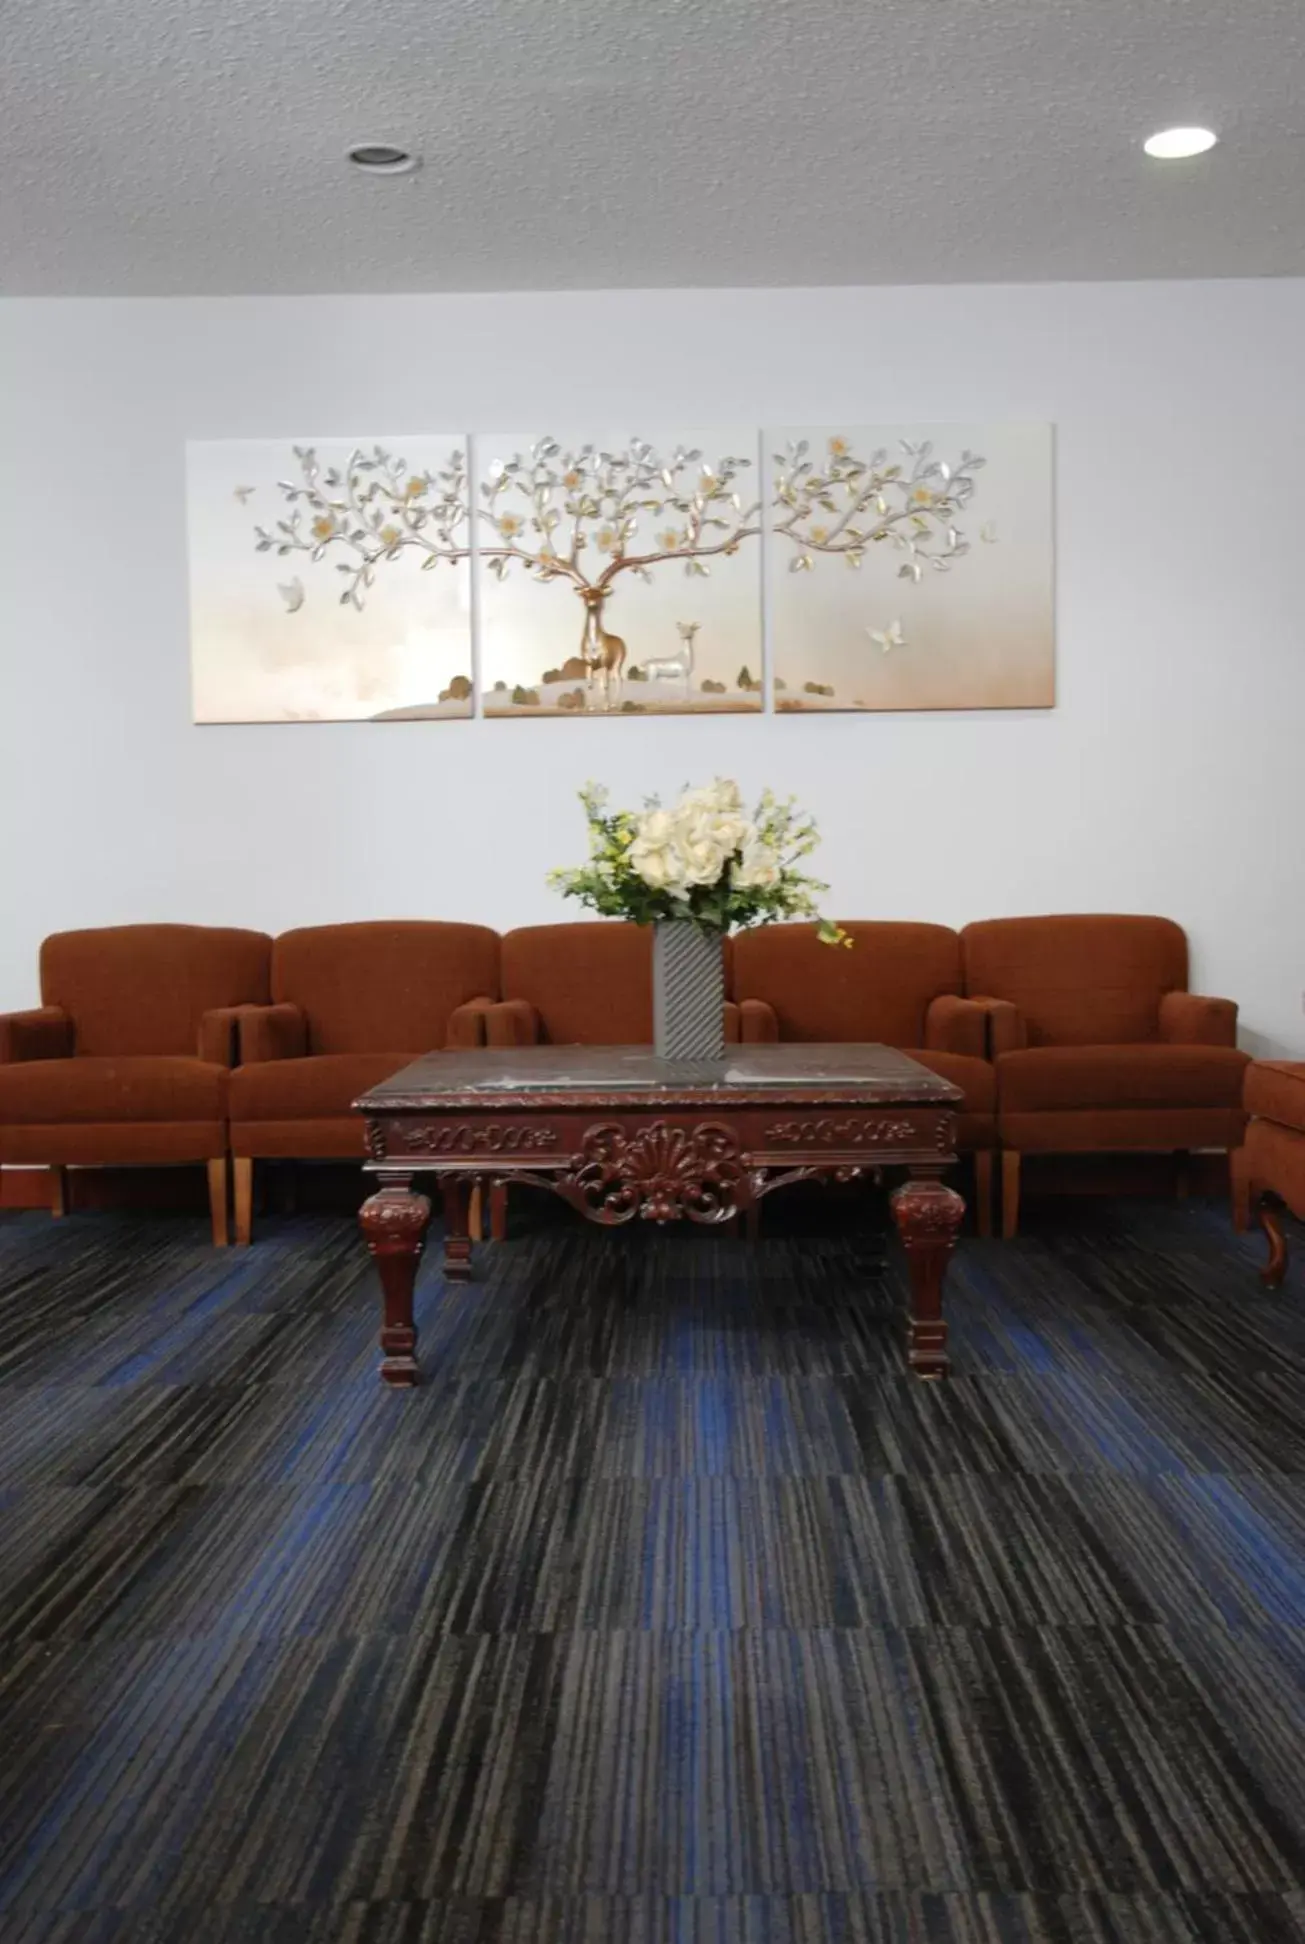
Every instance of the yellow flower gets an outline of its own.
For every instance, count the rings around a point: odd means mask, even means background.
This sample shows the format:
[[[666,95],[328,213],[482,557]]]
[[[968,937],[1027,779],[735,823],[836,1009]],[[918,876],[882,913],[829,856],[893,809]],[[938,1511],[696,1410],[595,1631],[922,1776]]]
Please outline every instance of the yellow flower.
[[[562,482],[565,487],[572,490],[580,486],[582,477],[581,473],[577,469],[573,468],[564,473]]]
[[[522,532],[522,521],[518,516],[509,513],[500,517],[497,522],[500,533],[505,539],[512,539]]]
[[[332,537],[336,529],[334,517],[328,514],[324,514],[313,520],[311,532],[318,541],[325,541]]]
[[[680,544],[680,535],[675,529],[667,529],[657,536],[658,545],[665,552],[674,552]]]
[[[911,497],[911,503],[919,505],[932,505],[935,497],[931,489],[924,486],[916,486],[912,492]]]
[[[596,536],[596,544],[600,551],[607,552],[612,551],[616,544],[617,536],[615,530],[609,526],[603,526]]]
[[[847,439],[837,435],[830,438],[828,442],[828,450],[833,457],[845,457],[849,449]]]
[[[402,537],[401,531],[393,525],[387,525],[380,529],[378,537],[388,551],[392,551],[399,543]]]
[[[411,499],[419,497],[425,493],[427,489],[426,481],[420,477],[414,476],[408,479],[405,489],[405,497]]]
[[[821,545],[828,540],[828,529],[823,526],[816,526],[811,529],[810,537],[812,544]]]

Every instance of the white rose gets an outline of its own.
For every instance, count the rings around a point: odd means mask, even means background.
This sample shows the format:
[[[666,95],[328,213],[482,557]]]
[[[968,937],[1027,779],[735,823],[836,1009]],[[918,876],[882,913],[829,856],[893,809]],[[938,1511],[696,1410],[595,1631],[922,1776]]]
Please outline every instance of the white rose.
[[[681,858],[685,883],[710,887],[718,882],[725,868],[731,850],[721,842],[714,818],[707,812],[692,808],[688,813],[676,811],[675,846]]]
[[[742,858],[733,865],[732,882],[738,889],[771,889],[778,883],[780,878],[779,858],[774,850],[763,842],[755,839],[744,848]]]
[[[704,809],[712,812],[740,815],[743,808],[741,794],[736,783],[726,779],[717,778],[711,785],[685,791],[679,800],[677,807]]]
[[[651,889],[668,891],[673,895],[682,895],[686,881],[677,828],[671,814],[663,810],[646,812],[639,820],[635,839],[629,850],[629,865]]]
[[[726,813],[712,818],[712,825],[716,840],[724,852],[731,854],[744,850],[756,837],[755,825],[741,815]]]

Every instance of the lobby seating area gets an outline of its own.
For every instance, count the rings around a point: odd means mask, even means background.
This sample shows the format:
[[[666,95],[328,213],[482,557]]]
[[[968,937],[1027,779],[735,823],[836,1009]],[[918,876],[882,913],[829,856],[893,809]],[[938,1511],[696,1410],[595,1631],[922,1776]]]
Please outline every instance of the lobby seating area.
[[[206,1163],[215,1240],[227,1238],[229,1160],[237,1241],[249,1242],[257,1162],[363,1159],[364,1124],[352,1105],[362,1093],[422,1054],[440,1048],[647,1044],[652,1040],[651,944],[647,928],[611,921],[507,930],[433,920],[320,925],[279,935],[186,926],[134,926],[53,935],[41,949],[41,1009],[0,1018],[0,1164],[49,1167],[57,1213],[70,1166]],[[1001,1158],[1001,1233],[1017,1233],[1023,1155],[1158,1154],[1172,1156],[1181,1193],[1193,1153],[1232,1153],[1242,1142],[1247,1055],[1236,1047],[1236,1002],[1190,993],[1185,934],[1164,917],[1087,915],[985,921],[954,930],[941,925],[845,920],[851,948],[829,951],[806,925],[772,925],[725,941],[726,1044],[862,1042],[895,1046],[961,1089],[957,1145],[970,1166],[976,1227],[991,1233],[994,1158]],[[1302,1139],[1299,1109],[1285,1107],[1286,1120],[1260,1111],[1254,1147],[1289,1206],[1302,1205],[1293,1142]],[[1256,1075],[1250,1100],[1295,1100],[1284,1067]]]

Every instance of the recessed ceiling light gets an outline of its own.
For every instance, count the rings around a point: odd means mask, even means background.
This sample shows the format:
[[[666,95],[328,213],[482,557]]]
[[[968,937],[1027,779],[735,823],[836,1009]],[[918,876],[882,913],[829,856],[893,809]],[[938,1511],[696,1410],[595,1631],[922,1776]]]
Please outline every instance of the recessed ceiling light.
[[[383,142],[363,142],[351,146],[348,151],[348,160],[362,172],[374,175],[397,175],[411,172],[420,165],[420,157],[412,151],[395,144]]]
[[[1198,127],[1175,127],[1156,132],[1143,143],[1144,151],[1154,159],[1169,160],[1190,158],[1207,152],[1217,144],[1217,135],[1209,129]]]

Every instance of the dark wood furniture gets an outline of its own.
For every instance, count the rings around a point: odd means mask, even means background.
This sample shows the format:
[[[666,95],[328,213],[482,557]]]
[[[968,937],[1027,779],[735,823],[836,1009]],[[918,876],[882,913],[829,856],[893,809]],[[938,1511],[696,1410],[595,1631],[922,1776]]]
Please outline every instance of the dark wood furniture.
[[[438,1177],[445,1225],[444,1275],[463,1281],[471,1275],[469,1207],[472,1192],[512,1181],[548,1188],[593,1221],[610,1226],[636,1218],[720,1225],[753,1210],[762,1197],[798,1180],[852,1178],[892,1167],[907,1175],[891,1196],[892,1216],[907,1255],[910,1275],[909,1360],[921,1377],[941,1377],[948,1369],[941,1286],[965,1206],[941,1176],[954,1163],[959,1089],[900,1052],[885,1046],[784,1044],[741,1048],[719,1061],[666,1061],[642,1047],[527,1047],[430,1054],[366,1093],[354,1105],[366,1118],[367,1169],[381,1184],[361,1210],[360,1225],[379,1270],[384,1298],[381,1377],[394,1386],[419,1382],[412,1294],[432,1205],[411,1184],[419,1172]]]

